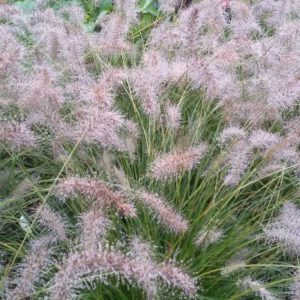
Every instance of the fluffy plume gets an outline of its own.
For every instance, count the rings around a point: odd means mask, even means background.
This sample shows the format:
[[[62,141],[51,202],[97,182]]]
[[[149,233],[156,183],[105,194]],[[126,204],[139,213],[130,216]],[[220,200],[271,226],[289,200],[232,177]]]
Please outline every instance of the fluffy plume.
[[[58,85],[59,77],[55,70],[51,67],[45,64],[46,65],[38,65],[34,66],[33,73],[28,76],[24,77],[18,84],[18,88],[20,88],[22,93],[22,99],[19,104],[25,111],[31,114],[41,114],[45,120],[51,120],[50,114],[54,112],[62,105],[64,101],[63,96],[63,89]]]
[[[299,153],[296,147],[294,146],[286,147],[287,143],[284,147],[284,143],[282,143],[279,148],[275,148],[276,151],[268,151],[271,152],[266,154],[268,155],[269,153],[274,160],[274,161],[279,162],[285,162],[293,166],[298,166],[300,161],[300,158]]]
[[[262,130],[258,130],[258,131],[253,132],[249,138],[250,146],[256,149],[263,150],[269,149],[273,147],[280,142],[280,138],[278,135],[267,132]]]
[[[117,13],[114,13],[102,19],[101,23],[102,29],[101,33],[100,38],[95,39],[94,43],[94,47],[99,50],[106,55],[112,55],[127,52],[130,50],[130,44],[126,40],[126,36],[129,29],[129,25],[125,18],[121,15]]]
[[[114,98],[112,94],[113,93],[110,93],[105,83],[104,82],[100,82],[92,86],[88,92],[88,98],[90,98],[92,102],[93,102],[98,106],[105,108],[112,108],[114,102]]]
[[[18,149],[21,147],[34,147],[35,145],[36,140],[34,136],[32,131],[23,123],[8,122],[2,123],[0,123],[0,140],[6,142],[14,149]]]
[[[157,119],[160,113],[159,92],[159,87],[157,83],[153,84],[153,80],[149,80],[148,73],[152,74],[146,69],[135,70],[131,75],[131,79],[135,93],[140,100],[142,108],[146,115],[150,116],[153,120]],[[153,79],[156,80],[156,76],[153,76]]]
[[[232,140],[237,140],[246,138],[246,132],[242,129],[238,127],[232,126],[224,129],[220,136],[220,141],[223,143],[225,143]]]
[[[277,243],[282,246],[283,246],[285,250],[289,253],[294,254],[299,254],[300,244],[300,240],[298,234],[300,227],[300,211],[292,202],[288,202],[284,204],[284,205],[280,213],[274,221],[269,224],[263,229],[267,240],[272,243]]]
[[[196,167],[196,166],[203,157],[208,147],[206,143],[199,144],[200,145],[184,150],[175,151],[160,155],[153,162],[150,168],[150,172],[152,177],[157,180],[168,180],[176,177],[186,171],[189,171]]]
[[[23,299],[30,296],[34,289],[35,284],[38,280],[44,267],[46,266],[49,261],[50,251],[49,245],[53,242],[53,236],[44,236],[39,239],[34,241],[31,245],[30,249],[23,262],[19,267],[17,271],[17,275],[12,283],[16,285],[12,290],[10,290],[6,296],[6,299],[15,299],[13,300]]]
[[[225,277],[226,277],[241,270],[245,269],[246,265],[245,257],[247,253],[247,249],[244,249],[240,251],[226,262],[225,266],[221,271],[221,275]]]
[[[15,287],[8,291],[7,298],[16,300],[23,299],[27,297],[31,297],[31,293],[33,293],[35,289],[35,285],[41,276],[44,269],[50,261],[50,256],[52,253],[51,247],[53,244],[67,239],[64,222],[59,214],[46,205],[38,207],[36,211],[38,221],[42,226],[47,228],[50,232],[50,234],[45,235],[36,240],[31,243],[30,248],[23,261],[17,270],[17,274],[12,283]]]
[[[285,127],[286,133],[287,131],[286,141],[288,141],[290,145],[294,145],[298,143],[298,139],[300,138],[300,118],[298,117],[296,117],[286,122]]]
[[[131,74],[130,77],[135,94],[139,98],[143,111],[154,120],[157,119],[160,113],[160,95],[163,90],[163,86],[170,78],[170,71],[168,63],[158,52],[155,51],[151,52],[146,52],[143,57],[143,66],[135,69]]]
[[[292,67],[288,69],[282,67],[282,62],[275,65],[265,76],[264,80],[269,94],[269,98],[268,100],[270,104],[279,109],[287,109],[292,108],[299,98],[300,93],[300,89],[298,84],[297,69],[295,69],[299,64],[299,58],[295,58],[293,62],[293,58],[286,58],[289,60],[285,63]],[[276,73],[281,70],[280,74]]]
[[[129,51],[132,46],[126,41],[126,37],[131,25],[137,21],[137,17],[136,0],[119,0],[115,2],[116,7],[116,11],[113,13],[102,18],[100,25],[103,26],[99,38],[96,37],[94,41],[95,47],[100,49],[104,54],[109,55],[116,54]]]
[[[7,26],[0,25],[0,30],[1,37],[0,52],[0,79],[4,79],[7,75],[11,75],[19,71],[19,64],[24,56],[24,50],[22,46],[17,42],[16,38],[10,30],[11,29]],[[13,18],[10,15],[9,19]]]
[[[246,265],[247,264],[243,261],[238,261],[238,260],[236,261],[232,261],[228,262],[224,268],[222,269],[221,274],[222,276],[226,277],[232,274],[241,270],[245,269]]]
[[[35,18],[32,19],[30,26],[34,36],[39,39],[39,44],[42,49],[38,54],[39,56],[43,56],[47,59],[51,59],[53,61],[59,62],[61,68],[68,70],[71,74],[76,75],[82,74],[84,71],[84,59],[83,59],[88,42],[83,30],[79,23],[82,19],[84,15],[82,10],[78,7],[63,8],[65,9],[61,13],[68,16],[68,20],[61,18],[59,13],[55,13],[52,9],[41,9],[36,12]]]
[[[39,223],[44,227],[46,227],[57,240],[60,241],[66,240],[66,234],[65,223],[59,213],[54,211],[47,205],[43,205],[36,209]]]
[[[130,24],[133,24],[137,22],[138,21],[138,17],[137,0],[116,0],[115,2],[116,10],[123,15]]]
[[[262,126],[265,121],[274,121],[279,119],[278,113],[274,107],[274,106],[268,104],[263,101],[242,101],[244,102],[234,101],[230,100],[229,97],[233,97],[233,99],[238,95],[234,95],[230,92],[224,96],[228,95],[228,99],[224,102],[223,107],[225,115],[225,119],[228,123],[233,124],[237,124],[243,126],[246,124],[250,124],[253,128]]]
[[[239,39],[245,38],[246,37],[252,34],[257,32],[260,33],[260,28],[255,17],[253,16],[250,4],[243,3],[240,1],[231,1],[230,4],[230,12],[232,16],[231,20],[230,21],[230,25],[233,31],[234,38]]]
[[[58,85],[59,77],[53,68],[46,65],[40,65],[38,66],[34,66],[32,73],[21,78],[17,85],[16,84],[19,93],[19,97],[15,102],[22,110],[26,115],[26,119],[22,126],[30,128],[38,126],[47,127],[51,132],[59,134],[62,128],[66,128],[63,121],[60,116],[59,111],[64,104],[63,89]],[[66,130],[64,134],[68,134]]]
[[[179,24],[178,28],[181,50],[182,55],[186,56],[186,57],[199,55],[201,52],[201,47],[206,46],[212,47],[216,46],[218,42],[216,38],[223,30],[224,24],[223,12],[218,0],[205,0],[191,6],[185,10],[182,11],[179,17]],[[206,28],[207,33],[205,36],[204,32],[205,32],[204,28]]]
[[[170,13],[174,11],[175,11],[175,9],[179,8],[184,6],[184,2],[187,2],[184,0],[160,0],[159,3],[159,7],[162,12],[166,13]]]
[[[267,25],[270,26],[278,25],[282,19],[285,9],[285,3],[283,2],[290,2],[288,1],[271,1],[261,0],[254,5],[253,9],[253,13],[256,17],[258,19],[264,15],[266,15],[267,16],[266,21]]]
[[[166,202],[166,201],[157,195],[144,191],[139,191],[138,195],[143,204],[151,210],[152,210],[154,214],[158,219],[158,220],[166,226],[171,230],[177,233],[185,232],[188,228],[188,222],[180,215],[175,212]]]
[[[172,23],[168,22],[162,22],[157,24],[157,26],[153,28],[151,32],[149,42],[148,41],[150,48],[154,51],[158,51],[163,55],[166,57],[169,57],[173,55],[176,49],[177,51],[178,47],[178,35],[176,31],[176,29]],[[182,71],[182,67],[180,71]]]
[[[96,250],[98,246],[106,235],[107,231],[111,226],[110,221],[104,216],[102,212],[96,209],[92,209],[87,212],[82,214],[80,218],[81,236],[80,241],[81,245],[84,250]]]
[[[61,181],[56,188],[56,192],[60,199],[64,200],[67,198],[74,197],[81,194],[87,198],[87,200],[92,200],[96,206],[104,207],[111,206],[115,208],[120,213],[126,216],[131,217],[135,216],[136,214],[134,207],[130,204],[126,203],[125,198],[119,193],[113,191],[109,188],[102,182],[95,179],[85,178],[70,177],[62,180]]]
[[[178,128],[179,128],[181,120],[181,112],[179,107],[177,106],[179,105],[173,105],[168,103],[166,106],[165,111],[165,120],[167,127],[173,130],[175,130]]]
[[[92,86],[88,92],[88,100],[90,100],[102,108],[105,108],[110,110],[113,108],[114,100],[114,92],[118,87],[122,85],[123,81],[126,77],[125,71],[120,69],[112,69],[107,70],[101,74],[101,76],[96,84]]]
[[[173,286],[180,289],[184,291],[185,295],[192,298],[194,297],[196,292],[197,292],[196,281],[193,279],[188,275],[180,268],[175,266],[174,263],[167,263],[165,262],[158,265],[157,273],[158,272],[160,278],[166,282],[169,286]]]
[[[128,256],[131,260],[138,264],[145,265],[149,266],[150,268],[154,268],[155,264],[154,260],[154,256],[153,247],[149,242],[143,241],[138,237],[134,237],[131,241]],[[158,288],[158,284],[153,279],[151,282],[151,280],[146,283],[144,287],[146,294],[146,296],[147,300],[155,299],[156,296],[157,298]]]
[[[273,163],[275,164],[270,164],[266,166],[260,170],[259,169],[258,176],[259,178],[263,178],[269,176],[273,174],[278,174],[276,173],[281,172],[285,170],[286,169],[286,165],[281,163],[282,164],[278,163],[277,164]]]
[[[238,285],[245,289],[249,289],[253,290],[254,293],[263,300],[274,300],[278,299],[270,291],[266,289],[260,281],[254,280],[250,277],[246,277],[238,281]]]
[[[247,169],[251,160],[251,150],[248,146],[248,144],[244,141],[240,141],[233,145],[233,146],[229,154],[227,160],[228,158],[229,169],[227,174],[224,179],[224,183],[229,186],[233,186],[237,185]]]
[[[147,291],[152,287],[154,282],[160,279],[169,286],[173,286],[182,290],[188,296],[193,297],[197,289],[194,280],[181,270],[169,263],[155,264],[157,263],[151,263],[147,260],[130,259],[120,252],[113,250],[105,250],[99,253],[95,251],[84,251],[80,253],[73,253],[68,257],[55,278],[51,291],[51,299],[70,299],[72,296],[72,288],[75,287],[77,280],[87,274],[96,275],[100,280],[105,282],[107,279],[107,274],[113,274],[118,277],[122,277],[132,284],[136,284]]]
[[[80,137],[82,136],[84,141],[88,143],[94,143],[102,145],[104,148],[117,149],[121,151],[126,151],[125,145],[120,135],[120,131],[125,122],[124,118],[119,112],[115,111],[104,111],[100,109],[94,105],[90,105],[92,106],[85,107],[78,110],[78,123],[77,136]]]
[[[207,229],[209,228],[204,228],[198,233],[196,238],[195,240],[195,244],[198,246],[208,247],[208,246],[217,242],[223,237],[224,233],[224,232],[222,229],[214,228]]]
[[[12,20],[17,21],[23,20],[22,19],[21,14],[21,11],[16,7],[9,4],[5,4],[3,0],[1,3],[0,10],[0,17],[1,21],[5,24],[7,22]]]
[[[136,151],[137,143],[140,133],[137,124],[129,120],[126,120],[125,124],[126,136],[124,141],[126,150],[131,155],[133,155]]]

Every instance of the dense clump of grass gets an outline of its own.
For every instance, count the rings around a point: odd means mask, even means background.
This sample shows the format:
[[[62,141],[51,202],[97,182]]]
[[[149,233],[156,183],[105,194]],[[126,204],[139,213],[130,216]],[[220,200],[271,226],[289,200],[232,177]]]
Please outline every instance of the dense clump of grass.
[[[0,8],[0,118],[0,255],[1,293],[3,299],[74,299],[267,299],[296,299],[299,295],[298,265],[295,257],[299,250],[299,141],[299,56],[298,3],[294,1],[201,1],[119,1],[42,1],[5,4]]]

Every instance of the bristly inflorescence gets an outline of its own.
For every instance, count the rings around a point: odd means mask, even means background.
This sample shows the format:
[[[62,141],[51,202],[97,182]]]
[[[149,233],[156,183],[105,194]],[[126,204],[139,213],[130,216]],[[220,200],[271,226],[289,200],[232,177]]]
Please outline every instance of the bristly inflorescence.
[[[149,293],[150,287],[153,296],[153,284],[160,279],[168,286],[173,286],[182,290],[187,296],[191,297],[195,296],[196,288],[194,281],[183,271],[170,263],[163,263],[159,264],[149,261],[142,261],[129,258],[118,250],[112,250],[94,251],[90,250],[76,253],[71,253],[55,277],[51,293],[51,299],[55,300],[62,299],[71,299],[72,295],[72,289],[80,277],[88,274],[95,275],[102,281],[106,282],[108,274],[117,276],[117,278],[122,277],[132,284],[136,284]]]
[[[50,247],[54,238],[54,236],[47,235],[35,240],[31,243],[30,248],[24,260],[18,267],[16,272],[16,276],[10,284],[13,287],[7,291],[6,296],[7,299],[22,299],[30,296],[35,290],[35,285],[38,281],[41,275],[43,269],[49,264],[51,251]]]
[[[6,142],[14,149],[18,149],[22,147],[28,147],[30,148],[35,146],[36,139],[26,124],[22,123],[8,122],[3,122],[0,126],[0,138],[1,140]]]
[[[247,253],[247,249],[243,249],[241,250],[230,258],[226,263],[224,267],[221,271],[221,276],[228,277],[237,272],[242,271],[246,268],[247,265],[245,257]]]
[[[169,205],[165,199],[163,199],[158,195],[142,190],[138,193],[137,197],[140,199],[142,203],[152,211],[159,221],[171,230],[177,233],[183,233],[188,230],[188,221],[184,219],[181,215],[175,212],[173,208]]]
[[[53,237],[59,241],[63,241],[67,239],[66,226],[65,222],[62,217],[59,213],[54,211],[47,205],[42,205],[36,209],[36,216],[37,214],[38,223],[43,227],[47,229],[53,236]]]
[[[80,219],[80,226],[81,230],[80,239],[80,245],[82,246],[83,250],[98,249],[99,245],[103,244],[104,239],[106,236],[108,231],[112,226],[111,222],[108,219],[103,212],[95,208],[93,208],[86,212],[81,214]]]
[[[56,192],[60,199],[64,201],[67,198],[73,197],[78,195],[82,195],[88,200],[93,202],[92,204],[99,208],[104,207],[110,206],[115,208],[120,214],[130,217],[134,217],[136,213],[134,206],[131,204],[127,203],[126,199],[121,194],[110,189],[110,188],[100,181],[95,179],[84,178],[70,177],[62,180],[56,188]]]
[[[199,247],[206,247],[210,246],[210,245],[218,242],[224,236],[224,232],[222,229],[218,228],[208,228],[204,227],[197,235],[195,240],[195,244]]]
[[[238,283],[241,287],[247,290],[248,289],[254,290],[252,292],[263,300],[274,300],[278,299],[273,293],[266,288],[265,288],[263,283],[257,280],[255,280],[250,277],[246,277],[246,278],[241,279]]]
[[[208,146],[205,142],[196,146],[186,149],[181,150],[177,150],[157,156],[153,162],[150,167],[150,172],[151,176],[155,179],[164,181],[173,179],[187,171],[190,171],[197,166],[197,165],[204,156],[207,150]]]
[[[280,213],[274,221],[269,223],[264,229],[265,236],[268,241],[272,243],[277,243],[282,246],[285,251],[292,254],[299,254],[299,249],[300,241],[298,232],[300,227],[300,211],[295,204],[291,203],[292,202],[288,202],[284,204],[284,205]]]

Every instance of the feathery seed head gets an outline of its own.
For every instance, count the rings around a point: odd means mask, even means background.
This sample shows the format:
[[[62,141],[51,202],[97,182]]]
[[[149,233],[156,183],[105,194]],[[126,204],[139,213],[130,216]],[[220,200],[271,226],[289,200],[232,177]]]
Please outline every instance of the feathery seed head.
[[[19,299],[23,299],[30,296],[34,292],[35,284],[38,280],[44,267],[48,264],[51,251],[49,247],[52,243],[55,238],[49,235],[36,240],[31,243],[31,247],[24,260],[18,268],[17,273],[18,274],[14,280],[15,286],[12,290],[9,290],[7,296],[6,294],[6,299],[13,299],[17,300]]]
[[[81,245],[84,250],[97,250],[100,242],[104,243],[102,242],[105,237],[107,232],[111,227],[111,222],[105,217],[101,211],[95,208],[91,208],[88,212],[82,213],[80,217],[81,236],[80,241]]]
[[[48,205],[39,206],[36,210],[39,223],[43,226],[47,228],[58,241],[62,241],[67,239],[66,234],[65,223],[61,216],[58,212],[53,211]]]
[[[165,118],[166,124],[169,129],[175,130],[179,128],[180,127],[181,117],[181,112],[179,107],[177,106],[179,105],[173,105],[169,103],[167,103],[165,110]]]
[[[3,141],[8,143],[14,149],[18,149],[22,147],[30,147],[28,148],[34,147],[36,143],[36,139],[34,136],[33,132],[27,127],[25,123],[6,122],[2,122],[1,124],[0,122],[0,141]]]
[[[176,10],[174,9],[181,8],[179,7],[183,6],[184,0],[159,0],[159,8],[162,12],[166,13],[170,13],[174,11]]]
[[[224,236],[224,232],[222,229],[214,228],[209,228],[211,229],[204,228],[198,233],[195,242],[195,244],[198,246],[208,247],[208,246],[217,242]]]
[[[56,193],[60,199],[65,200],[66,198],[73,197],[78,195],[82,195],[89,200],[93,201],[95,206],[104,207],[111,206],[115,208],[120,213],[128,217],[132,217],[136,216],[136,211],[132,204],[128,204],[123,196],[117,192],[115,192],[108,187],[103,183],[95,179],[85,178],[67,177],[69,178],[62,179],[60,183],[56,186]]]
[[[227,277],[228,276],[241,270],[245,269],[246,265],[245,257],[248,252],[248,249],[242,249],[236,254],[227,261],[224,268],[221,271],[221,276]]]
[[[189,148],[186,150],[178,150],[164,154],[160,155],[155,159],[150,167],[150,171],[151,175],[154,179],[159,180],[166,181],[178,176],[184,172],[190,171],[196,167],[196,166],[206,153],[208,146],[205,142],[199,145]]]
[[[147,292],[155,292],[155,284],[158,279],[162,279],[163,283],[169,286],[173,286],[182,290],[188,297],[194,297],[197,289],[194,279],[187,275],[184,271],[170,263],[165,263],[157,264],[148,260],[142,261],[134,259],[130,259],[119,251],[111,250],[104,250],[99,253],[98,251],[85,251],[70,254],[55,277],[51,292],[51,299],[55,300],[62,299],[70,299],[73,287],[75,286],[77,279],[87,274],[92,275],[96,275],[100,280],[105,282],[107,274],[114,274],[118,278],[125,278],[129,283],[136,284],[142,288]]]
[[[148,192],[144,190],[140,190],[138,194],[139,199],[141,200],[143,204],[151,210],[161,223],[162,223],[166,226],[171,230],[177,233],[182,233],[188,230],[188,223],[180,214],[176,213],[172,207],[163,199],[157,195]]]
[[[284,204],[284,205],[280,213],[275,220],[266,226],[263,230],[266,238],[269,242],[273,243],[277,243],[282,246],[283,246],[286,251],[291,254],[299,254],[300,244],[300,239],[298,233],[300,229],[300,211],[292,202],[288,202]]]
[[[224,129],[220,136],[220,139],[221,143],[225,143],[229,141],[234,140],[234,141],[242,139],[242,140],[246,138],[246,132],[242,129],[238,127],[234,126],[231,126]]]
[[[256,280],[254,280],[250,277],[246,277],[238,281],[238,286],[240,286],[245,289],[252,289],[255,294],[255,295],[259,296],[262,300],[274,300],[278,299],[273,294],[273,293],[266,289],[260,281]]]
[[[228,159],[229,169],[227,174],[224,179],[224,181],[225,185],[232,186],[236,186],[239,182],[247,169],[251,161],[251,152],[249,146],[246,141],[239,141],[234,144],[228,155]]]
[[[260,130],[255,131],[250,135],[249,140],[251,147],[253,147],[255,149],[264,150],[269,149],[275,146],[280,142],[280,138],[278,135],[264,131],[265,130],[258,129]]]

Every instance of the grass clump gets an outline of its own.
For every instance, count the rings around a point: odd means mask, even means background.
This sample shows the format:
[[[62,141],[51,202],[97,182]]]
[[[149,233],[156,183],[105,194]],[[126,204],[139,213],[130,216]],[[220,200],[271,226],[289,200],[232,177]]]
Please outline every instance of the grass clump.
[[[297,256],[299,247],[299,127],[299,19],[297,15],[300,5],[293,1],[149,1],[120,0],[116,1],[12,1],[0,6],[0,191],[0,253],[1,295],[3,299],[183,299],[299,299],[299,285]]]

